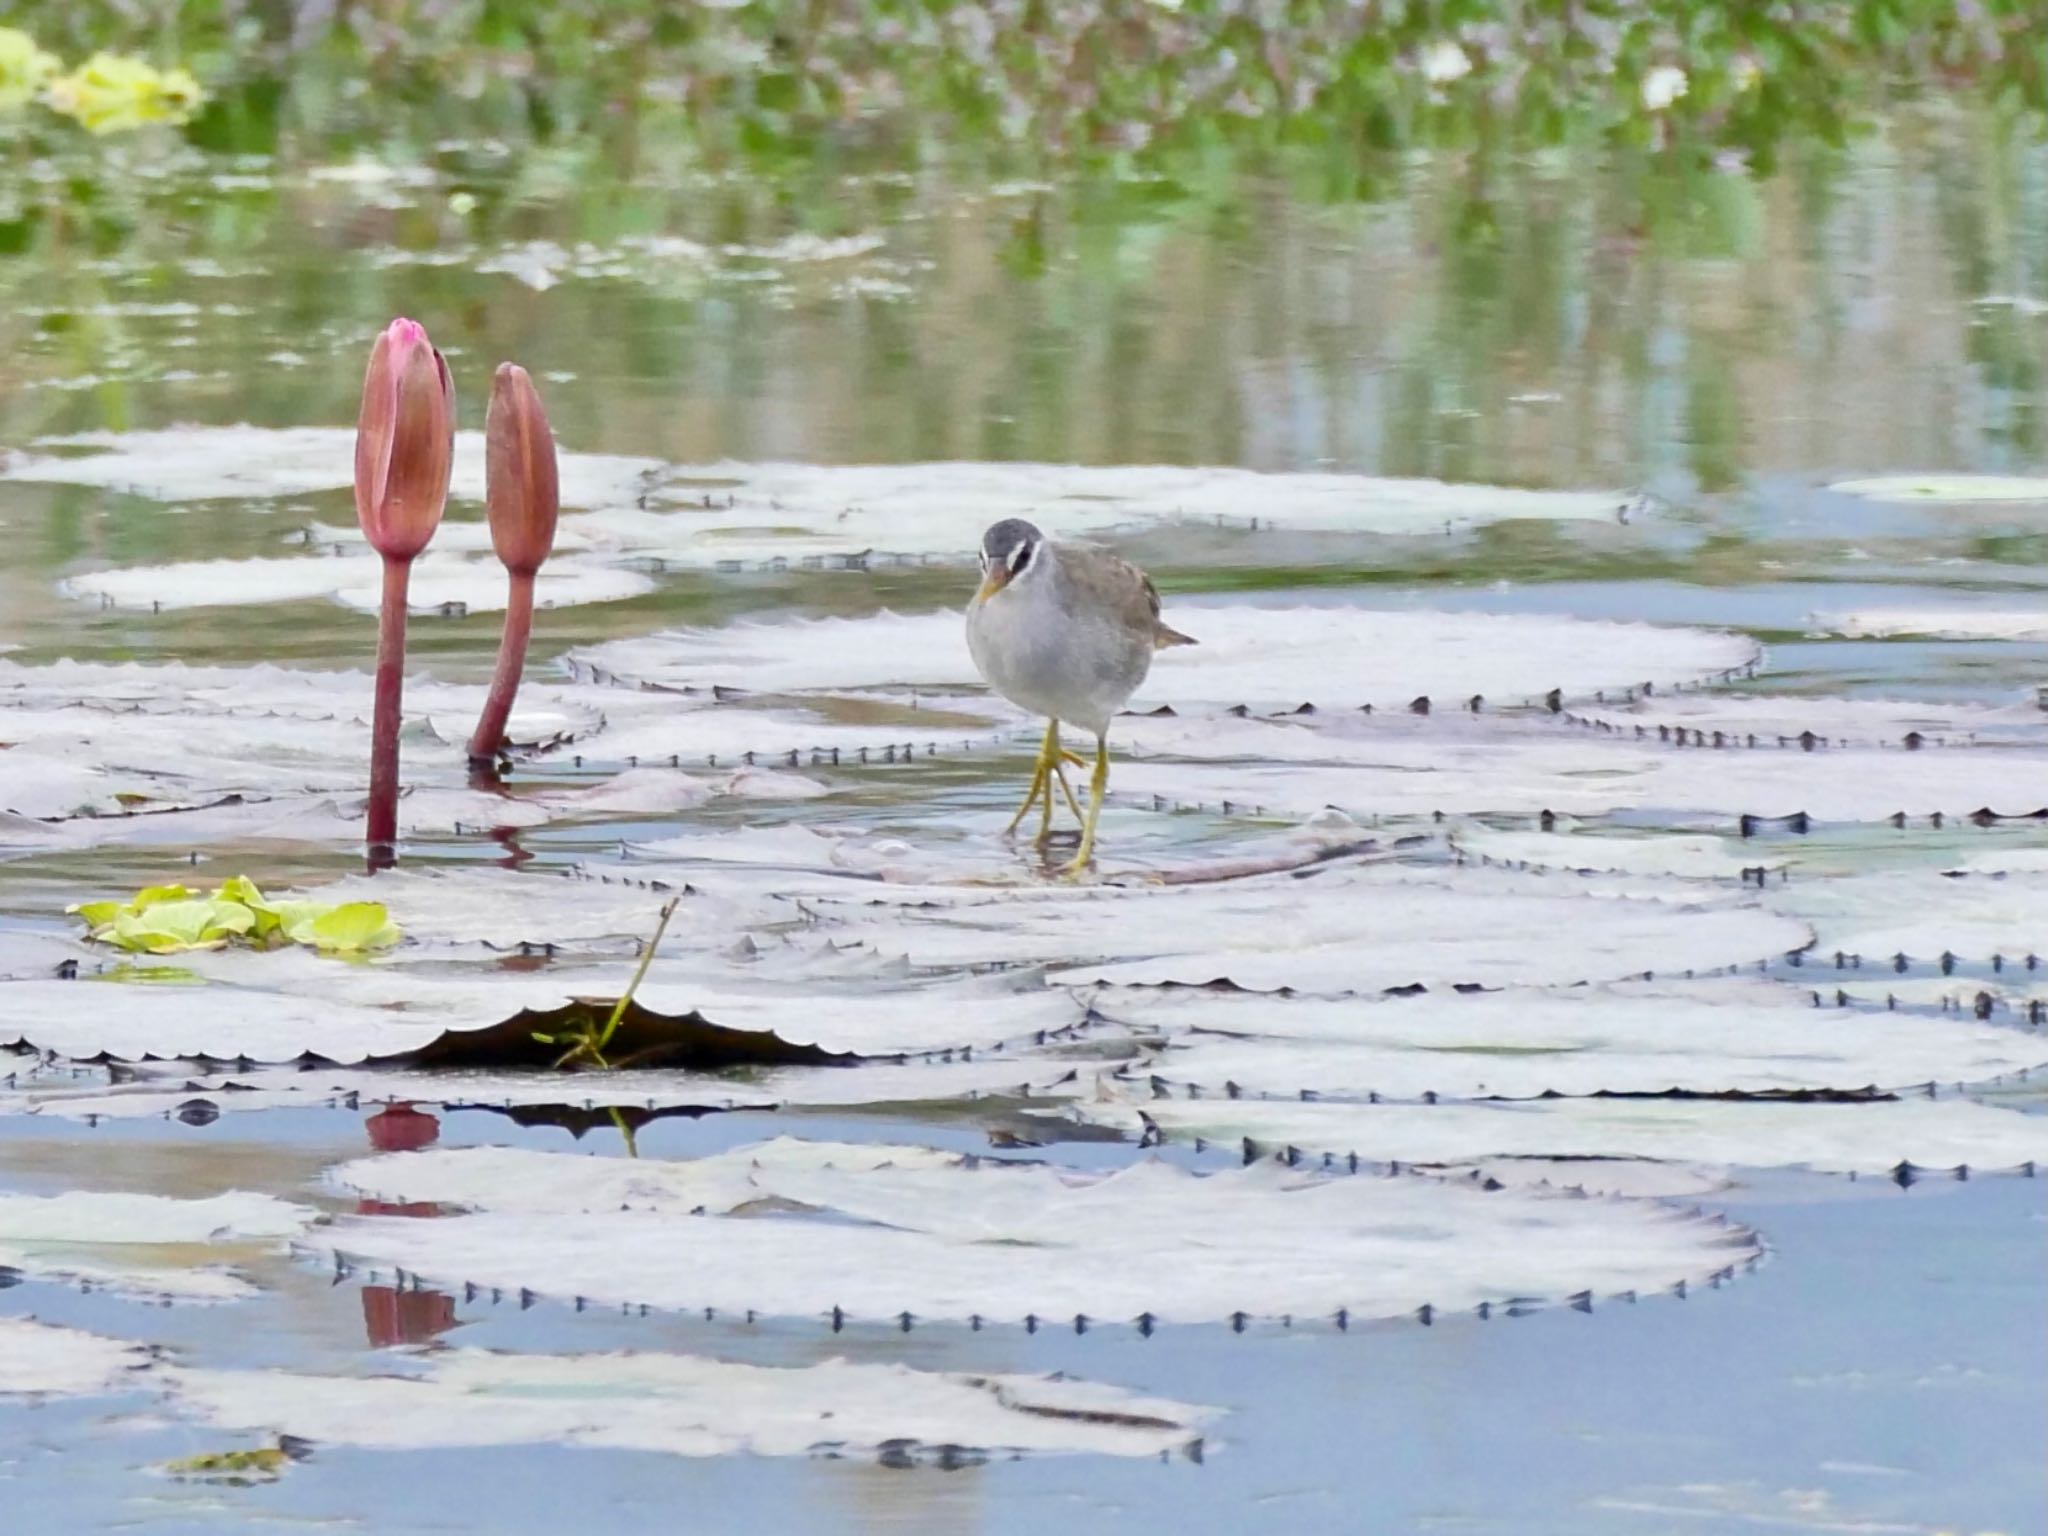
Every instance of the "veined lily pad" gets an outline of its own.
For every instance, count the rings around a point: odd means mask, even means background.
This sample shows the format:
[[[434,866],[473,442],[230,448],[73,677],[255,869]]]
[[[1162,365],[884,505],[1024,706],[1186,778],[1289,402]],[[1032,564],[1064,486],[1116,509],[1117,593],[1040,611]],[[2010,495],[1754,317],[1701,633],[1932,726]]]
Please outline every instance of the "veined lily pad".
[[[1205,1176],[1148,1161],[1105,1175],[943,1156],[924,1149],[772,1143],[686,1164],[627,1163],[543,1153],[428,1152],[343,1166],[334,1177],[369,1194],[481,1206],[480,1212],[431,1221],[352,1217],[320,1245],[367,1266],[397,1266],[438,1280],[519,1287],[566,1299],[802,1317],[985,1319],[1221,1321],[1230,1317],[1393,1317],[1426,1305],[1449,1310],[1505,1299],[1657,1290],[1722,1274],[1758,1252],[1750,1234],[1650,1204],[1563,1200],[1453,1187],[1435,1180],[1334,1177],[1269,1165]],[[749,1212],[778,1205],[792,1214],[766,1220]]]

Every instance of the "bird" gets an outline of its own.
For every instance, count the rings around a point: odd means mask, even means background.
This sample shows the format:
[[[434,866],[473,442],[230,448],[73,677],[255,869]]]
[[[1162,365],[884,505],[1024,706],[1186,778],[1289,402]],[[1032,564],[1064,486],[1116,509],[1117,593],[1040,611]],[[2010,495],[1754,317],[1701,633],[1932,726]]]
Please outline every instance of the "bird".
[[[1024,518],[1004,518],[986,529],[979,549],[981,584],[966,612],[966,635],[970,653],[982,678],[998,695],[1049,720],[1026,797],[1004,832],[1012,834],[1042,796],[1045,810],[1037,842],[1041,848],[1050,840],[1055,778],[1083,828],[1078,851],[1059,873],[1076,878],[1090,865],[1108,774],[1107,729],[1111,718],[1143,682],[1157,650],[1199,642],[1162,622],[1160,596],[1146,573],[1105,548],[1087,543],[1053,540]],[[1062,722],[1095,734],[1096,748],[1088,810],[1083,814],[1065,775],[1064,764],[1086,762],[1059,744]]]

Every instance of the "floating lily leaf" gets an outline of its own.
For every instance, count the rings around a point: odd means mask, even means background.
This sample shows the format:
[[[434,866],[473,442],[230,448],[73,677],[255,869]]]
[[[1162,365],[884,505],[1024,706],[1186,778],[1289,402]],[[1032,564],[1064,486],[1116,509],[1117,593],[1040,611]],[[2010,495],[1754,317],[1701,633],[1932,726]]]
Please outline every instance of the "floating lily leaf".
[[[562,519],[563,538],[626,556],[697,566],[940,556],[971,559],[978,529],[1005,516],[1030,516],[1057,537],[1189,523],[1302,531],[1434,535],[1509,519],[1613,522],[1628,498],[1610,491],[1560,492],[1334,474],[1270,474],[1223,467],[1049,465],[1007,462],[848,466],[730,463],[671,467],[643,459],[564,452],[560,454],[561,505],[599,510]],[[104,487],[169,502],[242,497],[267,498],[346,488],[351,479],[353,433],[345,429],[236,426],[122,433],[96,432],[42,439],[38,448],[99,451],[19,453],[0,470],[0,478]],[[465,431],[457,434],[451,496],[458,501],[482,500],[482,435]]]
[[[1676,989],[1629,986],[1547,993],[1518,990],[1468,997],[1437,993],[1415,998],[1330,1001],[1211,993],[1103,991],[1094,998],[1097,1011],[1120,1023],[1171,1033],[1163,1049],[1131,1069],[1133,1087],[1172,1097],[1267,1096],[1300,1099],[1530,1098],[1545,1095],[1855,1091],[1993,1079],[2048,1063],[2048,1043],[2012,1029],[1884,1011],[1816,1009],[1804,988],[1738,978]]]
[[[736,703],[694,702],[672,693],[608,689],[590,696],[603,702],[607,720],[602,731],[580,737],[565,757],[580,764],[666,764],[672,767],[741,766],[822,767],[921,761],[989,749],[1015,737],[1030,724],[1004,702],[986,697],[960,700],[915,699],[901,706],[871,705],[840,711],[856,718],[839,719],[818,710],[790,707],[748,707]]]
[[[451,1110],[486,1109],[510,1114],[518,1124],[558,1124],[576,1132],[616,1128],[615,1111],[630,1118],[776,1108],[843,1108],[917,1104],[922,1108],[973,1100],[1053,1101],[1087,1092],[1096,1076],[1116,1064],[1111,1041],[1092,1039],[1085,1055],[1074,1058],[1036,1049],[869,1060],[821,1066],[734,1065],[774,1058],[777,1042],[753,1038],[744,1056],[699,1055],[702,1066],[566,1074],[534,1069],[386,1066],[339,1067],[315,1064],[222,1071],[217,1063],[167,1062],[144,1067],[117,1086],[95,1081],[43,1081],[39,1074],[14,1074],[11,1088],[0,1087],[0,1109],[50,1118],[80,1120],[211,1117],[335,1103],[432,1105]],[[808,1047],[788,1052],[801,1059],[816,1054]]]
[[[147,1388],[153,1384],[144,1374],[155,1359],[147,1346],[17,1317],[0,1317],[0,1396],[17,1395],[64,1397],[97,1396]]]
[[[1802,947],[1810,936],[1804,926],[1750,906],[1702,899],[1697,890],[1654,881],[1619,888],[1501,871],[1425,869],[1353,863],[1326,867],[1309,876],[1261,877],[1201,887],[959,892],[940,894],[927,887],[865,903],[827,898],[807,904],[838,941],[856,940],[880,954],[904,954],[919,969],[1039,962],[1056,964],[1055,983],[1230,984],[1246,990],[1351,993],[1410,986],[1554,984],[1711,970]]]
[[[1196,1448],[1214,1411],[1058,1376],[937,1373],[894,1363],[858,1363],[835,1359],[805,1366],[760,1366],[679,1354],[519,1355],[464,1349],[437,1352],[421,1362],[418,1376],[349,1377],[275,1371],[180,1370],[168,1375],[173,1407],[216,1427],[282,1434],[317,1445],[410,1451],[439,1447],[544,1444],[645,1451],[684,1456],[878,1456],[950,1464],[991,1454],[1097,1454],[1152,1457]]]
[[[27,980],[0,984],[0,1044],[19,1042],[73,1060],[427,1062],[442,1066],[547,1065],[563,1053],[532,1038],[568,1029],[570,1010],[606,1012],[631,971],[625,961],[524,971],[481,966],[336,965],[301,951],[257,955],[180,957],[212,981],[139,992],[106,980]],[[657,961],[635,995],[629,1058],[643,1064],[713,1068],[916,1055],[1017,1044],[1082,1024],[1086,1010],[1068,992],[1043,989],[1033,977],[918,988],[872,981],[858,990],[798,981],[782,986],[739,969],[683,958]],[[638,926],[649,927],[650,913],[636,908]]]
[[[97,571],[69,577],[58,585],[64,594],[111,608],[156,611],[215,606],[241,606],[328,599],[365,613],[377,611],[381,598],[381,560],[369,554],[338,557],[309,554],[296,556],[198,561]],[[436,551],[416,560],[407,600],[413,613],[461,615],[503,611],[507,600],[506,575],[496,560]],[[571,557],[551,561],[537,576],[536,603],[545,609],[628,600],[654,590],[655,583],[644,573]]]
[[[97,451],[14,455],[0,470],[3,479],[101,487],[165,502],[277,497],[348,488],[352,484],[355,431],[337,427],[266,428],[247,425],[204,427],[186,425],[172,430],[125,432],[98,431],[40,439],[37,447]],[[632,502],[659,464],[653,460],[566,452],[558,454],[561,505],[580,508]],[[459,501],[483,501],[484,440],[481,432],[457,433],[450,496]]]
[[[0,807],[19,815],[0,818],[0,848],[85,846],[108,841],[184,841],[188,846],[233,837],[321,843],[359,840],[371,680],[358,673],[295,673],[272,667],[214,668],[55,665],[29,668],[0,662]],[[408,684],[408,789],[399,806],[401,830],[408,836],[670,812],[718,797],[800,799],[825,792],[813,779],[764,767],[695,774],[651,767],[598,782],[563,779],[502,790],[472,787],[464,739],[482,704],[483,691],[416,680]],[[601,730],[613,690],[538,688],[509,728],[520,752]],[[167,812],[213,811],[176,821]]]
[[[893,558],[972,560],[978,530],[1006,516],[1028,516],[1055,537],[1082,537],[1176,526],[1433,535],[1513,518],[1612,522],[1628,498],[1605,492],[1552,492],[1329,474],[1268,474],[1232,468],[958,463],[850,466],[721,463],[677,468],[653,505],[617,505],[563,521],[590,541],[671,563],[722,568],[808,564],[865,566]]]
[[[2018,815],[2048,804],[2048,754],[1995,747],[1884,748],[1848,747],[1809,752],[1792,745],[1698,750],[1585,735],[1566,741],[1532,742],[1527,721],[1501,730],[1492,724],[1461,730],[1434,743],[1428,735],[1400,737],[1370,760],[1332,766],[1143,761],[1119,765],[1110,792],[1124,800],[1262,815],[1301,817],[1333,806],[1366,823],[1380,817],[1541,813],[1584,817],[1624,810],[1657,811],[1678,822],[1804,816],[1819,822],[1870,822],[1943,813],[1962,817],[1985,807]]]
[[[2048,609],[1988,609],[1979,604],[1965,608],[1877,609],[1813,617],[1811,624],[1813,632],[1855,638],[1913,637],[1944,640],[2048,641]]]
[[[1574,704],[1566,718],[1590,729],[1627,739],[1714,749],[1798,747],[1814,751],[1850,746],[1913,747],[1989,742],[2004,745],[2038,745],[2043,714],[2031,706],[1741,693],[1656,696],[1621,705]]]
[[[1899,955],[1924,966],[1937,963],[1944,954],[1981,965],[2001,956],[2016,966],[2048,947],[2048,877],[2029,874],[1950,878],[1922,872],[1899,871],[1791,884],[1771,891],[1772,905],[1814,924],[1819,952],[1843,951],[1874,967]]]
[[[1461,1168],[1488,1158],[1657,1159],[1692,1165],[1765,1168],[1801,1167],[1823,1172],[1885,1174],[1903,1162],[1929,1169],[2010,1170],[2048,1160],[2048,1120],[1957,1098],[1851,1102],[1730,1102],[1690,1099],[1568,1099],[1492,1104],[1389,1105],[1215,1099],[1158,1101],[1137,1095],[1120,1103],[1100,1097],[1076,1101],[1065,1113],[1134,1132],[1151,1124],[1176,1141],[1200,1139],[1234,1149],[1248,1138],[1256,1155],[1297,1151],[1306,1167],[1331,1159]],[[1587,1167],[1587,1187],[1605,1188],[1599,1168]]]
[[[1497,704],[1532,702],[1556,688],[1570,695],[1694,683],[1744,670],[1758,658],[1753,641],[1729,633],[1559,618],[1358,609],[1179,606],[1171,616],[1201,643],[1160,653],[1133,706],[1293,708],[1304,703],[1332,709],[1405,708],[1420,695],[1456,708],[1477,694]],[[614,641],[571,654],[571,666],[643,685],[698,688],[720,685],[777,693],[916,688],[969,689],[979,682],[963,642],[959,612],[745,624]]]
[[[1450,1310],[1508,1298],[1560,1298],[1578,1292],[1653,1291],[1722,1274],[1758,1252],[1749,1233],[1649,1204],[1577,1201],[1455,1187],[1436,1180],[1333,1177],[1269,1165],[1204,1176],[1148,1161],[1105,1175],[943,1156],[924,1149],[777,1142],[680,1165],[495,1149],[427,1152],[346,1165],[334,1177],[369,1194],[483,1207],[481,1213],[424,1220],[349,1218],[322,1245],[365,1264],[570,1298],[800,1317],[971,1319],[1219,1321],[1231,1317],[1391,1317],[1427,1304]],[[765,1205],[790,1212],[773,1220],[749,1214]]]
[[[1711,836],[1544,832],[1507,832],[1476,825],[1456,830],[1450,841],[1462,857],[1517,868],[1741,880],[1753,872],[1782,869],[1792,858],[1788,854]]]
[[[267,1250],[279,1240],[299,1236],[318,1216],[317,1211],[260,1194],[235,1192],[204,1199],[180,1199],[136,1193],[73,1191],[54,1196],[0,1195],[0,1267],[15,1269],[32,1278],[84,1283],[120,1295],[206,1301],[235,1300],[251,1294],[251,1287],[220,1265],[192,1264],[189,1255],[195,1245],[254,1243]]]
[[[2048,502],[2048,478],[1979,474],[1932,474],[1873,477],[1835,482],[1827,488],[1834,492],[1883,502],[1912,503],[1963,504],[1975,502]]]

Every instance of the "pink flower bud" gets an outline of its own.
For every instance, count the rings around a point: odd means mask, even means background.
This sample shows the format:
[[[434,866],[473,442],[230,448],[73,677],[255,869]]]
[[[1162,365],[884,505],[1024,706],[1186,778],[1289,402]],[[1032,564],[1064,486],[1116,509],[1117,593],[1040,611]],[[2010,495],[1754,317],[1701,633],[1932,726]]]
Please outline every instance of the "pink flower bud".
[[[533,575],[550,554],[556,530],[559,501],[555,444],[541,400],[524,368],[510,362],[500,364],[494,376],[486,423],[488,512],[494,547],[503,565],[515,575]]]
[[[359,522],[370,545],[388,560],[410,561],[428,544],[441,519],[449,486],[455,413],[452,383],[445,361],[417,322],[402,318],[393,320],[373,346],[364,386],[356,446],[355,491]]]

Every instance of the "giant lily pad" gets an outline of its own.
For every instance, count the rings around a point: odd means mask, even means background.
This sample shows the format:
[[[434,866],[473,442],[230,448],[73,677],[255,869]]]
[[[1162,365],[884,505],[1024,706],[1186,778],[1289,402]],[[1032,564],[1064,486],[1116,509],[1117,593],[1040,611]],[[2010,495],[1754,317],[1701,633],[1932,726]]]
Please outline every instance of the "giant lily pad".
[[[1695,888],[1654,881],[1625,887],[1491,870],[1453,870],[1350,863],[1299,875],[1268,876],[1200,887],[938,892],[923,886],[867,901],[821,899],[806,904],[834,937],[931,969],[1037,962],[1055,964],[1054,981],[1192,985],[1229,984],[1249,991],[1364,992],[1400,987],[1569,983],[1718,969],[1804,946],[1805,927],[1740,902],[1705,898]]]
[[[2001,814],[2027,814],[2048,803],[2048,754],[1995,747],[1880,748],[1845,747],[1809,752],[1794,744],[1699,749],[1581,736],[1574,740],[1537,740],[1521,725],[1462,727],[1438,740],[1422,733],[1392,736],[1384,747],[1335,764],[1227,764],[1149,760],[1118,766],[1111,794],[1142,802],[1277,816],[1308,815],[1332,806],[1356,818],[1497,814],[1590,816],[1629,809],[1662,813],[1675,823],[1804,817],[1819,822],[1871,822],[1936,814],[1966,816],[1986,807]]]
[[[602,1019],[631,974],[629,956],[656,921],[657,904],[578,883],[587,910],[580,928],[562,924],[561,950],[586,946],[582,962],[451,962],[338,964],[304,952],[178,955],[179,976],[165,981],[130,968],[75,980],[29,979],[0,983],[0,1040],[80,1061],[392,1062],[469,1068],[548,1064],[565,1048],[534,1036],[564,1037],[581,1017]],[[692,899],[709,906],[701,941],[724,947],[735,935],[731,905],[688,897],[671,920],[662,953],[636,991],[614,1059],[646,1066],[713,1068],[821,1064],[1017,1045],[1080,1025],[1086,1010],[1068,992],[1046,989],[1030,976],[909,987],[873,974],[858,989],[790,967],[689,953]],[[500,883],[536,877],[449,876],[452,900],[470,903]],[[392,890],[400,911],[414,910],[407,881],[384,876],[365,884]],[[488,926],[489,919],[465,907],[461,922]]]
[[[1176,1140],[1203,1140],[1265,1156],[1292,1157],[1311,1167],[1325,1159],[1465,1168],[1488,1159],[1654,1159],[1687,1164],[1761,1168],[1796,1167],[1835,1173],[1886,1174],[1903,1164],[1939,1170],[2011,1171],[2048,1161],[2048,1120],[1959,1098],[1810,1103],[1684,1099],[1556,1099],[1531,1102],[1404,1105],[1215,1098],[1161,1100],[1140,1091],[1121,1099],[1100,1096],[1078,1100],[1066,1113],[1138,1133],[1149,1126]],[[1603,1188],[1604,1170],[1587,1167],[1586,1185]],[[1546,1160],[1540,1176],[1550,1179],[1555,1165]]]
[[[958,1158],[921,1149],[780,1142],[669,1166],[496,1150],[430,1152],[344,1165],[334,1177],[369,1195],[482,1207],[432,1221],[352,1217],[319,1245],[365,1265],[397,1267],[443,1281],[522,1287],[557,1298],[804,1317],[1096,1320],[1218,1321],[1231,1317],[1392,1317],[1426,1305],[1452,1310],[1505,1299],[1653,1290],[1706,1280],[1756,1255],[1750,1234],[1649,1204],[1562,1200],[1449,1186],[1434,1180],[1335,1177],[1265,1165],[1205,1177],[1149,1160],[1107,1175]]]
[[[1455,707],[1479,695],[1498,704],[1534,702],[1555,688],[1569,695],[1688,684],[1741,672],[1757,660],[1757,646],[1743,636],[1698,630],[1556,618],[1359,609],[1171,606],[1171,619],[1201,643],[1160,652],[1133,706],[1293,708],[1304,703],[1330,709],[1405,707],[1421,695]],[[723,686],[777,693],[922,688],[956,691],[980,682],[965,646],[959,612],[749,623],[610,642],[571,654],[571,668],[639,684],[681,689]]]
[[[1119,1023],[1172,1032],[1163,1049],[1131,1070],[1136,1082],[1173,1097],[1270,1096],[1299,1099],[1529,1098],[1544,1095],[1695,1093],[1713,1095],[1892,1089],[1925,1083],[1988,1080],[2048,1063],[2048,1043],[2007,1028],[1891,1012],[1814,1008],[1805,988],[1737,978],[1673,989],[1636,986],[1367,1000],[1276,999],[1243,994],[1106,990],[1095,997],[1095,1008]]]
[[[76,830],[89,842],[176,832],[140,824],[140,813],[218,807],[227,802],[271,801],[254,823],[270,838],[325,842],[351,837],[367,772],[370,678],[362,673],[297,672],[262,666],[245,669],[87,665],[65,662],[42,668],[0,663],[0,809],[38,820],[98,816],[107,826]],[[821,792],[811,779],[759,769],[693,775],[651,767],[598,783],[567,781],[496,791],[471,786],[464,737],[482,706],[483,689],[416,680],[408,685],[407,795],[401,803],[400,824],[412,832],[469,827],[522,826],[623,814],[661,814],[719,796],[799,798]],[[516,749],[533,749],[602,728],[605,700],[538,686],[508,728]],[[0,828],[0,846],[18,839]]]
[[[377,612],[382,599],[381,560],[370,554],[334,557],[308,554],[303,556],[199,561],[98,571],[66,578],[59,587],[68,595],[113,608],[153,611],[214,606],[241,606],[328,599],[363,612]],[[509,586],[503,568],[496,560],[437,551],[416,560],[407,596],[414,613],[453,615],[503,611]],[[643,573],[572,556],[549,561],[536,578],[536,604],[551,608],[625,600],[653,591],[655,583]]]
[[[2039,746],[2045,721],[2041,710],[2030,706],[1746,693],[1647,696],[1623,705],[1576,704],[1568,718],[1592,730],[1626,738],[1697,747],[1798,747],[1812,752],[1846,746],[1918,747],[1983,742]]]
[[[2048,877],[2030,873],[1950,877],[1923,871],[1898,871],[1795,883],[1772,891],[1772,905],[1813,923],[1821,952],[1843,951],[1874,967],[1898,957],[1926,966],[1947,956],[1982,965],[2000,958],[2017,968],[2032,955],[2037,965],[2048,936]]]

